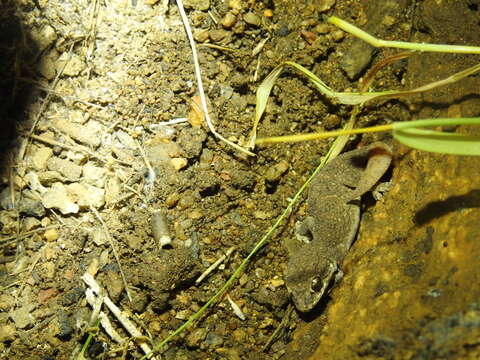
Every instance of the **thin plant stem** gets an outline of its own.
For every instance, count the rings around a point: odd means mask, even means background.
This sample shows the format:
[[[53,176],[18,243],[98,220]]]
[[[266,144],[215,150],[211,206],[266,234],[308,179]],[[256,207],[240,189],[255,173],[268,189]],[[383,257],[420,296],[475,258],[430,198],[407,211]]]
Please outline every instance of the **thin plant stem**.
[[[255,154],[240,146],[232,142],[225,138],[215,130],[209,115],[206,98],[204,91],[203,84],[199,62],[195,43],[189,23],[188,18],[186,14],[181,0],[176,0],[179,10],[189,41],[190,45],[192,49],[192,54],[195,70],[196,79],[202,106],[206,122],[209,129],[217,138],[238,150],[251,156],[255,156]]]
[[[335,16],[327,17],[327,22],[335,25],[341,29],[357,37],[375,47],[387,47],[427,52],[457,53],[470,54],[480,54],[480,47],[459,45],[436,44],[424,43],[417,43],[398,41],[392,41],[380,39],[377,38],[360,29],[352,24]]]
[[[299,134],[282,136],[258,138],[255,143],[257,145],[269,143],[290,142],[296,142],[312,140],[328,138],[343,135],[348,135],[364,133],[372,132],[376,132],[389,131],[393,129],[393,124],[387,124],[389,125],[384,125],[348,130],[344,129],[336,131],[323,132],[306,134]]]

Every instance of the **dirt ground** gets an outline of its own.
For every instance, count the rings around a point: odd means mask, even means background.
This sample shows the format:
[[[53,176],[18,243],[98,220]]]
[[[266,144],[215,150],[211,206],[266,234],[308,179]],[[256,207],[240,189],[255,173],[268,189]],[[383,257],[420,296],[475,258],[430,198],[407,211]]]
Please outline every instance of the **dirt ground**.
[[[85,359],[139,359],[144,353],[139,344],[158,343],[185,322],[221,287],[278,217],[324,155],[332,140],[257,147],[255,157],[247,157],[216,139],[198,118],[198,96],[191,51],[176,3],[152,0],[74,1],[4,0],[0,6],[0,99],[2,170],[0,181],[0,357],[7,359],[81,359],[80,351],[90,333],[94,335],[83,355]],[[388,174],[394,186],[377,205],[367,197],[358,239],[345,263],[345,276],[322,305],[306,316],[292,311],[283,278],[287,255],[282,240],[294,236],[294,224],[305,217],[306,207],[303,200],[227,293],[240,310],[234,311],[229,299],[224,296],[187,330],[174,338],[156,359],[472,359],[480,357],[480,282],[478,234],[480,160],[423,153],[394,144],[394,169]],[[323,21],[322,15],[337,15],[379,37],[392,40],[480,45],[480,0],[324,1],[184,0],[197,45],[205,89],[216,130],[233,142],[244,143],[253,123],[256,90],[264,77],[282,61],[294,61],[309,69],[336,91],[354,91],[372,65],[399,51],[391,49],[375,50]],[[302,76],[287,69],[274,88],[257,136],[267,136],[338,129],[348,120],[353,107],[330,103]],[[358,118],[358,127],[416,118],[480,116],[479,76],[473,76],[453,85],[407,99],[376,102],[364,107]],[[410,88],[446,77],[479,61],[474,55],[416,54],[379,70],[372,87],[376,90]],[[83,274],[91,275],[111,300],[134,325],[143,339],[134,339],[103,304],[102,310],[114,329],[96,328],[95,296],[87,294]],[[384,135],[352,137],[347,149],[389,137]],[[220,266],[197,284],[197,277],[228,252],[228,256]],[[161,249],[158,239],[169,232],[172,242]],[[478,129],[463,127],[451,131],[478,133]],[[278,327],[277,337],[268,342]]]

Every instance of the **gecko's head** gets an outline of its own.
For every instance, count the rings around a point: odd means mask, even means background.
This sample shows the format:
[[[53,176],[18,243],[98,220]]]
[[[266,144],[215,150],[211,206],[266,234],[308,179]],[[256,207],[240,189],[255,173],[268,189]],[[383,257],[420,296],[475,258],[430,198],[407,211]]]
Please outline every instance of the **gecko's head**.
[[[312,310],[336,280],[340,273],[339,268],[336,262],[324,257],[318,258],[312,261],[308,261],[301,263],[292,258],[287,267],[285,280],[286,286],[297,309],[302,312],[307,312]]]

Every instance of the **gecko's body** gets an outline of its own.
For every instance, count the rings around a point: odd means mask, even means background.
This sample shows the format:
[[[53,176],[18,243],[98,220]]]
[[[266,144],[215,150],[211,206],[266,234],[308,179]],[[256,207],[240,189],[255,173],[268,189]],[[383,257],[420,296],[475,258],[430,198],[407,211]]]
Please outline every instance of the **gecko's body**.
[[[299,311],[306,312],[312,310],[325,293],[341,273],[340,268],[344,259],[356,236],[360,219],[360,196],[371,189],[378,181],[389,167],[391,160],[391,152],[389,147],[382,143],[375,143],[367,147],[342,154],[328,163],[311,182],[308,197],[308,216],[298,229],[299,234],[311,238],[307,244],[296,241],[296,245],[289,245],[289,259],[285,277],[287,288],[292,297],[296,307]]]

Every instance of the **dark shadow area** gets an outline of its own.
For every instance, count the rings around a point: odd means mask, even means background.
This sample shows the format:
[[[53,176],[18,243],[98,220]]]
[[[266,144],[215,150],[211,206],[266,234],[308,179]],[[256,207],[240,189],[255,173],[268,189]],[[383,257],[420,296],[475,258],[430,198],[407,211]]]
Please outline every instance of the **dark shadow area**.
[[[429,204],[415,214],[414,219],[415,224],[420,226],[425,224],[436,218],[438,218],[452,212],[464,209],[475,208],[480,208],[480,190],[476,189],[464,195],[450,197],[442,201],[436,201]]]
[[[0,3],[0,175],[7,174],[14,150],[19,145],[17,141],[18,135],[18,126],[26,117],[26,108],[31,92],[36,59],[37,49],[31,38],[26,32],[21,20],[17,15],[17,2],[12,0],[5,0]]]

